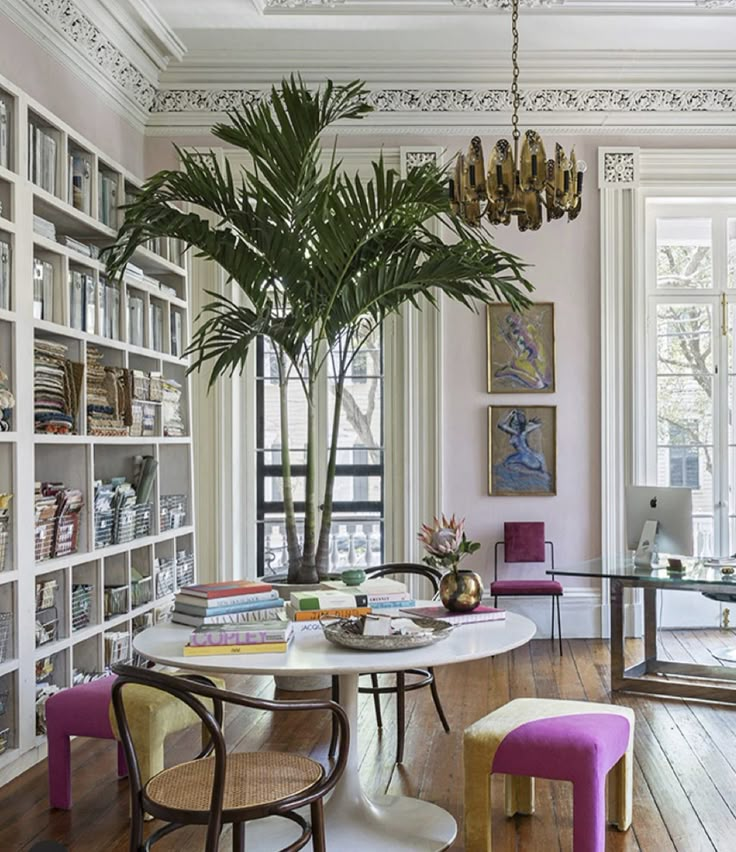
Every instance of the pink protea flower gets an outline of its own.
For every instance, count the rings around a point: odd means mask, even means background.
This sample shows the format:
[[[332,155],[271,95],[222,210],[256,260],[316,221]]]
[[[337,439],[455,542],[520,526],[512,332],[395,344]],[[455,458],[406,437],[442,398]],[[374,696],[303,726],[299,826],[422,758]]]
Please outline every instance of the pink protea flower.
[[[458,521],[454,514],[449,519],[443,514],[441,519],[434,517],[432,526],[423,524],[418,536],[419,540],[423,543],[425,549],[430,555],[440,559],[444,559],[458,553],[464,534],[464,518]]]

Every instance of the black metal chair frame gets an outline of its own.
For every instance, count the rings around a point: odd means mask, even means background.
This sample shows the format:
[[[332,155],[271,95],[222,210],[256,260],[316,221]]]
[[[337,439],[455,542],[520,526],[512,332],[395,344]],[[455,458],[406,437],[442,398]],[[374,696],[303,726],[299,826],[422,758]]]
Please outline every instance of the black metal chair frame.
[[[554,644],[555,634],[555,608],[557,615],[559,650],[560,656],[563,656],[563,650],[560,607],[560,602],[561,594],[540,593],[536,594],[524,595],[524,597],[551,597],[552,608],[551,613],[551,634],[550,639]],[[494,555],[494,584],[498,579],[498,560],[499,546],[505,546],[504,540],[495,542]],[[555,567],[554,548],[553,541],[545,540],[544,544],[550,546],[550,557],[551,567],[550,576],[553,581],[555,578],[554,571]],[[494,606],[498,606],[498,595],[494,595]]]
[[[245,852],[245,822],[273,816],[280,816],[295,822],[302,830],[300,837],[281,852],[295,852],[305,846],[311,839],[315,852],[325,852],[323,798],[335,785],[344,771],[347,760],[350,734],[347,717],[343,709],[334,702],[309,700],[281,701],[249,698],[214,686],[206,676],[190,674],[174,676],[151,670],[120,664],[112,667],[118,678],[112,689],[112,702],[129,770],[131,805],[130,852],[148,852],[159,839],[186,825],[207,825],[205,852],[217,852],[219,839],[223,826],[231,823],[233,827],[233,852]],[[331,768],[311,786],[297,794],[275,801],[248,807],[224,809],[224,796],[228,757],[223,732],[223,707],[224,703],[267,711],[328,711],[332,714],[333,728],[337,736],[337,759]],[[188,811],[164,806],[150,799],[141,780],[139,766],[125,711],[123,693],[127,683],[153,687],[179,699],[199,717],[209,740],[194,760],[208,758],[214,753],[214,771],[211,803],[208,811]],[[143,840],[144,812],[166,821],[166,825]],[[310,809],[311,825],[296,810],[308,805]],[[212,712],[202,703],[201,698],[212,700]]]
[[[449,734],[450,728],[445,715],[438,692],[433,667],[425,669],[411,669],[395,673],[396,685],[379,686],[377,673],[371,674],[371,686],[359,687],[359,693],[372,695],[377,727],[382,730],[381,696],[387,694],[397,694],[397,742],[396,763],[403,763],[405,740],[405,696],[407,692],[429,686],[437,713],[445,732]],[[434,597],[439,593],[439,582],[443,574],[439,570],[420,563],[387,563],[382,565],[366,569],[366,575],[371,578],[400,575],[409,575],[422,577],[431,583]],[[339,703],[339,678],[332,676],[332,700]],[[329,757],[334,757],[337,740],[337,729],[333,726]],[[418,680],[407,681],[406,675],[418,676]]]

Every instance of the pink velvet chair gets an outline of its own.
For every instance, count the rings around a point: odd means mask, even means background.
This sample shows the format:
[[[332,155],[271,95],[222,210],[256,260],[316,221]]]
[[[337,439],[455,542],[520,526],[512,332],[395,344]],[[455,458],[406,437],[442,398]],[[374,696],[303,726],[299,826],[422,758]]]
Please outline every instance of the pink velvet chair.
[[[560,607],[560,599],[563,594],[562,585],[554,579],[554,573],[550,578],[530,579],[498,579],[499,549],[503,545],[503,561],[507,564],[530,563],[547,564],[547,546],[549,546],[551,568],[554,572],[554,546],[552,542],[545,539],[545,526],[543,522],[505,522],[504,527],[504,540],[496,542],[494,556],[494,579],[489,593],[494,597],[494,605],[498,606],[498,598],[505,596],[550,596],[552,605],[551,620],[551,642],[555,637],[555,608],[557,617],[560,656],[563,652]]]
[[[63,690],[49,697],[45,707],[48,744],[49,807],[70,810],[72,805],[70,747],[70,737],[75,736],[115,740],[109,713],[112,687],[117,678],[110,676]],[[127,766],[122,745],[117,743],[118,777],[127,777]]]

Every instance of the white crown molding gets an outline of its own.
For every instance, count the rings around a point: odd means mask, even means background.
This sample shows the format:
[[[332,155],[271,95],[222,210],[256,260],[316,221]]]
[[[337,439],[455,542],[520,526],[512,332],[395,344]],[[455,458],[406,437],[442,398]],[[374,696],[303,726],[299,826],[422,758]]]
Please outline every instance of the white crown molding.
[[[470,49],[463,52],[463,61],[459,64],[456,50],[405,50],[392,56],[388,63],[384,51],[351,49],[325,51],[307,48],[287,53],[270,49],[226,50],[196,50],[188,53],[184,62],[169,66],[161,76],[161,88],[252,88],[270,84],[297,69],[307,83],[318,84],[328,77],[336,81],[360,79],[375,87],[379,84],[389,87],[451,85],[465,84],[468,88],[510,86],[510,59],[506,52],[498,53]],[[668,84],[725,86],[736,83],[736,51],[599,51],[591,50],[557,51],[520,52],[521,87],[576,86],[582,78],[589,86],[608,85],[615,80],[617,86],[663,85]]]
[[[252,0],[262,15],[290,15],[319,14],[342,15],[369,14],[379,15],[466,14],[482,13],[486,14],[507,13],[511,6],[511,0]],[[567,14],[587,17],[617,14],[681,15],[686,14],[698,15],[710,11],[717,13],[736,11],[736,0],[519,0],[525,14]]]

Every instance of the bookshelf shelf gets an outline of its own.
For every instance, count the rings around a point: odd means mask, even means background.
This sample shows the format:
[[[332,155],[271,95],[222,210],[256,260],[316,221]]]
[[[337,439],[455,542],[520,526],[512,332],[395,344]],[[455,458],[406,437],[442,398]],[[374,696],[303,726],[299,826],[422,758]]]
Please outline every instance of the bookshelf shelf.
[[[43,754],[44,737],[36,734],[36,699],[46,691],[70,687],[81,678],[105,670],[116,634],[127,636],[165,616],[172,604],[176,584],[169,586],[171,560],[194,551],[191,416],[186,360],[178,356],[189,342],[190,313],[188,269],[179,265],[175,243],[138,249],[121,282],[107,280],[104,263],[92,255],[112,243],[122,219],[119,206],[142,182],[7,80],[0,78],[0,108],[9,118],[8,144],[0,154],[0,264],[4,250],[10,261],[6,302],[0,285],[0,367],[8,374],[16,403],[9,432],[0,432],[0,492],[11,492],[6,570],[0,572],[0,614],[10,614],[10,629],[5,661],[0,661],[0,677],[12,690],[11,710],[0,716],[0,729],[11,728],[10,747],[0,755],[0,785]],[[150,456],[155,467],[148,512],[135,510],[135,527],[124,526],[95,549],[95,483],[123,477],[134,486],[136,456]],[[40,550],[36,545],[36,483],[58,483],[82,496],[73,521],[56,540],[39,526]],[[131,388],[124,426],[108,428],[97,412],[106,408],[100,389],[111,370],[127,370]],[[186,495],[186,527],[161,531],[162,496]],[[57,485],[41,494],[39,506],[49,511],[48,530],[63,529],[55,513]],[[163,393],[178,396],[181,387],[179,416],[164,415]],[[39,584],[55,582],[53,608],[37,597]],[[142,420],[137,420],[134,405],[148,406]],[[140,383],[151,382],[147,397],[138,393]],[[111,603],[111,594],[121,595],[119,610]],[[55,409],[62,386],[65,408]],[[56,357],[65,368],[55,374]],[[151,374],[157,377],[157,399]],[[153,435],[135,436],[136,429]]]

